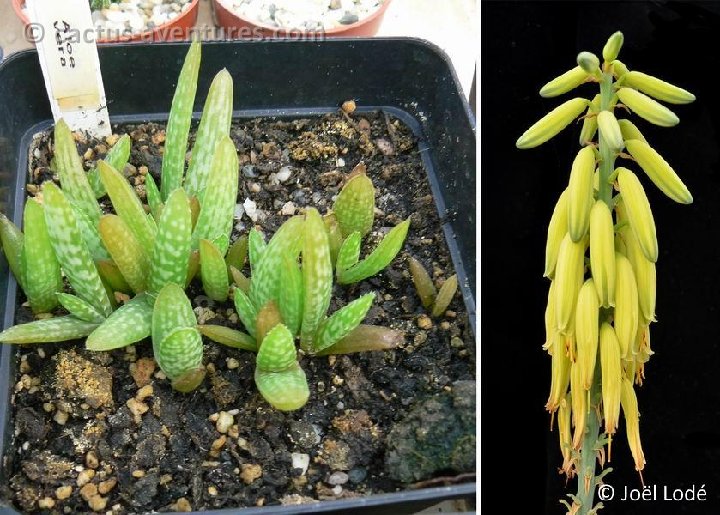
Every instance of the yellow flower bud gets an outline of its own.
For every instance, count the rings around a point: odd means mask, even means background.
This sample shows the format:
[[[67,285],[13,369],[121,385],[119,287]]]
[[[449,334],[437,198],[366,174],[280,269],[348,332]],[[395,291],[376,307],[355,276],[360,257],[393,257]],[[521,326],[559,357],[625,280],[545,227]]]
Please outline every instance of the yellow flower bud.
[[[628,443],[630,449],[635,463],[635,467],[637,471],[642,471],[646,462],[645,461],[640,439],[639,426],[639,414],[637,398],[632,384],[629,379],[624,378],[622,383],[621,394],[621,403],[626,425],[625,429]]]
[[[548,228],[545,257],[545,268],[544,277],[552,278],[554,274],[560,245],[568,229],[568,212],[567,199],[568,197],[567,190],[564,190],[560,196],[554,208]]]
[[[673,126],[679,123],[679,119],[671,110],[644,94],[636,90],[622,86],[617,92],[618,97],[623,104],[642,118],[656,125],[667,127]]]
[[[611,62],[615,60],[619,54],[622,47],[624,41],[624,37],[622,32],[618,31],[611,35],[603,48],[602,54],[604,61]]]
[[[552,280],[548,292],[547,304],[545,312],[545,320],[546,340],[542,347],[545,350],[551,355],[553,351],[553,345],[555,334],[557,333],[556,326],[555,303],[555,282]]]
[[[600,104],[600,96],[598,93],[594,98],[587,110],[585,118],[584,117],[579,139],[580,146],[585,146],[593,141],[594,138],[597,131],[598,124],[596,115],[599,110]]]
[[[616,276],[613,221],[609,208],[603,201],[597,200],[592,208],[590,220],[590,263],[592,275],[601,306],[608,307],[615,305],[615,282]]]
[[[620,127],[614,114],[609,111],[601,111],[597,116],[598,129],[600,133],[600,136],[609,147],[615,151],[618,151],[624,147],[623,139]]]
[[[629,140],[634,139],[636,140],[647,141],[637,127],[630,120],[624,119],[619,119],[618,123],[620,127],[621,133],[624,140]]]
[[[572,90],[585,82],[588,76],[588,74],[579,66],[578,66],[570,70],[555,78],[543,86],[539,92],[541,96],[546,98],[558,96]]]
[[[554,339],[552,357],[551,383],[550,392],[546,406],[547,411],[554,413],[558,408],[562,399],[564,398],[569,384],[570,360],[565,351],[565,341],[563,335],[557,334]]]
[[[577,358],[575,364],[579,368],[580,384],[584,390],[589,390],[593,381],[597,355],[599,332],[599,304],[596,289],[592,279],[588,279],[583,285],[580,290],[577,303],[575,329]]]
[[[599,67],[600,63],[598,57],[594,54],[590,52],[585,51],[578,53],[577,60],[578,64],[586,73],[594,75],[598,74],[600,71]]]
[[[621,350],[621,357],[629,359],[632,355],[632,347],[638,330],[639,304],[637,286],[631,263],[624,255],[616,253],[616,270],[617,274],[614,319],[614,326]]]
[[[627,67],[619,60],[615,59],[612,63],[613,71],[616,77],[619,78],[625,75],[629,71]]]
[[[595,170],[595,153],[593,147],[585,147],[579,151],[572,165],[568,189],[568,231],[573,241],[577,242],[585,236],[589,227],[590,213],[593,203],[593,174]]]
[[[589,104],[588,100],[581,98],[575,98],[569,100],[557,107],[534,124],[517,140],[516,147],[520,149],[524,149],[536,147],[554,137],[581,114]]]
[[[638,71],[627,72],[623,77],[623,85],[632,88],[636,89],[659,100],[673,104],[686,104],[695,101],[695,96],[687,90],[683,89],[657,78]]]
[[[689,204],[693,202],[693,197],[685,185],[669,164],[650,146],[644,141],[629,139],[626,143],[627,149],[643,170],[656,186],[665,194],[670,198],[679,203],[685,204]]]
[[[655,264],[647,260],[631,228],[625,227],[621,232],[622,237],[626,247],[626,255],[632,265],[633,271],[637,285],[638,297],[640,309],[640,314],[644,320],[651,321],[655,321],[656,291],[656,269]]]
[[[560,401],[558,415],[558,428],[559,444],[563,460],[562,470],[567,474],[572,470],[572,450],[571,427],[571,404],[570,395],[568,395]]]
[[[648,199],[640,182],[636,175],[626,168],[617,168],[619,187],[626,211],[629,223],[646,258],[653,263],[657,262],[658,252],[658,247],[655,224]]]
[[[555,277],[555,299],[556,327],[559,333],[566,334],[571,326],[571,318],[574,314],[579,290],[583,281],[584,267],[585,241],[573,242],[568,233],[563,239],[558,256]]]
[[[602,374],[602,392],[603,412],[605,423],[605,431],[610,435],[615,433],[619,422],[620,404],[620,398],[622,379],[622,367],[620,353],[620,346],[614,329],[607,323],[603,323],[600,329],[600,335],[599,339],[600,349],[600,355]]]

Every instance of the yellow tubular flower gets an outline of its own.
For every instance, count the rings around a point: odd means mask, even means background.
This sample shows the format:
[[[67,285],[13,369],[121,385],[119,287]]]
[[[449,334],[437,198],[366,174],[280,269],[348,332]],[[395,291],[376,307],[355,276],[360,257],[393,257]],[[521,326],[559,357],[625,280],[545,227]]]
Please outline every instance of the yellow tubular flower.
[[[628,73],[628,68],[619,60],[615,59],[612,63],[613,71],[616,77],[619,78],[623,76],[627,73]]]
[[[568,193],[565,189],[560,196],[554,208],[548,228],[545,257],[545,268],[544,277],[552,278],[554,274],[561,242],[568,230],[568,210],[567,203]]]
[[[687,90],[683,89],[657,78],[641,72],[633,71],[624,75],[624,80],[623,84],[628,87],[636,89],[659,100],[673,104],[686,104],[695,101],[695,96]]]
[[[631,382],[628,378],[623,378],[621,393],[621,403],[624,415],[626,425],[625,429],[628,443],[630,449],[635,463],[635,467],[637,471],[642,471],[646,462],[645,461],[640,439],[639,426],[639,414],[637,398]]]
[[[616,170],[618,173],[617,178],[621,195],[625,206],[629,223],[646,258],[654,263],[658,260],[658,247],[655,223],[645,191],[636,175],[626,168],[621,167]]]
[[[673,126],[679,124],[679,119],[671,110],[644,94],[636,90],[622,86],[617,92],[618,97],[621,102],[640,117],[656,125],[667,127]]]
[[[557,331],[556,328],[555,299],[555,282],[552,280],[548,292],[547,304],[545,312],[545,318],[546,340],[542,347],[545,350],[550,354],[552,354],[553,344],[554,338]]]
[[[546,405],[546,409],[551,413],[555,412],[566,393],[569,384],[570,360],[565,351],[565,341],[562,335],[556,334],[553,345],[550,393]]]
[[[637,334],[639,313],[639,304],[637,286],[631,263],[624,255],[616,253],[616,269],[617,273],[614,318],[614,326],[621,350],[621,358],[632,359],[632,347]]]
[[[577,63],[583,70],[589,74],[595,75],[599,73],[600,71],[599,67],[600,63],[598,57],[594,54],[590,52],[585,51],[579,53],[577,57]]]
[[[624,140],[637,140],[646,141],[645,137],[642,134],[637,127],[630,120],[624,119],[619,119],[618,123],[620,127],[621,133]]]
[[[566,334],[571,325],[571,318],[574,313],[579,290],[583,280],[585,245],[585,241],[573,242],[568,233],[562,241],[559,253],[555,276],[555,301],[556,327],[559,333]]]
[[[558,416],[558,426],[559,444],[563,459],[562,469],[564,473],[569,474],[572,468],[572,450],[571,427],[571,401],[569,393],[560,401]]]
[[[592,275],[601,305],[607,308],[615,305],[615,286],[616,274],[613,219],[609,209],[605,202],[597,200],[592,208],[590,219],[590,263]]]
[[[603,323],[600,329],[600,335],[599,339],[600,349],[600,355],[602,374],[602,391],[603,411],[605,423],[605,431],[610,435],[615,433],[619,422],[620,404],[620,398],[622,379],[622,367],[620,353],[620,346],[614,329],[607,323]]]
[[[685,185],[669,164],[649,145],[644,141],[629,139],[626,143],[627,149],[643,170],[656,186],[665,194],[670,198],[679,203],[685,204],[689,204],[693,202],[693,197]]]
[[[579,139],[580,146],[585,146],[592,142],[598,129],[597,117],[596,115],[599,110],[600,104],[600,96],[598,93],[594,98],[587,110],[582,126]]]
[[[593,203],[593,176],[595,169],[595,153],[593,147],[585,147],[579,151],[573,162],[568,187],[568,231],[574,243],[580,240],[587,234],[590,218],[590,213]]]
[[[622,230],[622,236],[626,246],[627,256],[632,266],[637,286],[640,313],[645,320],[650,321],[655,321],[656,293],[656,268],[655,264],[647,260],[635,236],[630,228],[626,228]]]
[[[597,355],[599,332],[599,304],[596,289],[592,279],[588,279],[581,288],[578,297],[576,312],[575,333],[576,337],[577,357],[575,365],[579,369],[580,379],[580,384],[584,390],[589,390],[593,381]]]
[[[554,137],[581,114],[585,110],[589,103],[588,99],[580,98],[575,98],[565,102],[546,115],[528,129],[516,142],[516,147],[520,149],[524,149],[536,147]]]
[[[582,84],[586,81],[588,74],[579,66],[577,66],[550,81],[542,87],[539,93],[542,97],[548,98],[557,96],[568,92]]]
[[[622,47],[624,41],[624,37],[622,32],[618,31],[613,34],[610,37],[603,48],[602,52],[603,58],[605,62],[611,62],[615,60],[619,54]]]
[[[622,149],[624,145],[621,129],[615,116],[611,111],[601,111],[597,117],[598,130],[605,143],[616,152]]]

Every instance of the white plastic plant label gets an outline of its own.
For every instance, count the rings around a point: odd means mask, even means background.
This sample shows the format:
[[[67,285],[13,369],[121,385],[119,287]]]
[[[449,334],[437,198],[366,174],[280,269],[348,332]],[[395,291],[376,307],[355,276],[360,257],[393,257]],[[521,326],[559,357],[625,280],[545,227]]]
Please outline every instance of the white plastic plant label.
[[[56,121],[61,118],[74,130],[83,130],[97,137],[110,135],[111,131],[95,38],[95,32],[91,17],[89,2],[85,0],[26,0],[28,14],[32,23],[32,29],[48,94],[51,104],[53,116]]]

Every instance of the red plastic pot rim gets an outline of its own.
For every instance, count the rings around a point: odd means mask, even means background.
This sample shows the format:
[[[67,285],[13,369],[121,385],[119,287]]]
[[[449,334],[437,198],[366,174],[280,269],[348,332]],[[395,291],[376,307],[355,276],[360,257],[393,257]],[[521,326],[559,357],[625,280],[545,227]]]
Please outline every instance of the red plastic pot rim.
[[[392,0],[384,0],[382,5],[370,15],[352,24],[319,31],[305,31],[298,29],[287,29],[263,24],[259,22],[239,15],[225,5],[225,0],[212,0],[216,16],[217,24],[227,30],[235,30],[238,34],[225,39],[232,39],[264,36],[277,37],[295,37],[313,39],[322,39],[326,36],[338,37],[363,35],[368,36],[374,35],[378,31],[376,27],[384,15]],[[243,33],[242,29],[247,29],[249,33]]]
[[[199,3],[199,0],[192,0],[190,7],[186,9],[173,19],[154,28],[145,32],[122,35],[110,38],[98,38],[96,42],[100,44],[107,43],[148,42],[186,40],[191,39],[191,33],[197,19]],[[16,14],[23,24],[25,29],[25,38],[30,42],[35,42],[37,37],[29,19],[23,11],[25,0],[12,0],[12,5]]]

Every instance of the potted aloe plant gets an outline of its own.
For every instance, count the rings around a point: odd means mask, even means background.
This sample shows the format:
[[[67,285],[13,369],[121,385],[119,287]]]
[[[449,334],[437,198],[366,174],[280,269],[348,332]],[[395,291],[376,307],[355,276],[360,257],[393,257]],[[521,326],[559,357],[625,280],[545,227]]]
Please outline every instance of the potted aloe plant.
[[[101,142],[71,131],[62,120],[35,142],[21,225],[2,216],[0,234],[9,266],[22,292],[16,318],[0,335],[6,357],[17,362],[17,393],[8,412],[17,436],[28,435],[35,450],[27,455],[22,447],[8,449],[9,500],[21,510],[178,510],[308,503],[320,500],[350,504],[342,499],[411,482],[420,487],[467,481],[474,467],[474,389],[469,321],[455,293],[464,285],[453,272],[448,249],[427,244],[443,236],[427,182],[419,186],[416,217],[403,196],[403,174],[424,174],[410,129],[388,115],[356,113],[350,101],[334,114],[312,120],[232,122],[235,96],[233,74],[221,69],[209,85],[198,125],[192,126],[197,92],[202,91],[200,43],[190,45],[177,81],[166,125],[141,121],[116,127],[118,133]],[[378,498],[375,502],[426,502],[471,491],[469,484],[398,500]],[[59,452],[62,436],[88,434],[88,445]],[[428,437],[407,438],[434,413],[434,425],[425,425]],[[46,478],[36,473],[40,460],[57,470]],[[444,355],[434,365],[422,359],[425,351]],[[415,371],[405,379],[396,375],[410,366]],[[399,165],[394,158],[407,154],[414,157]]]

